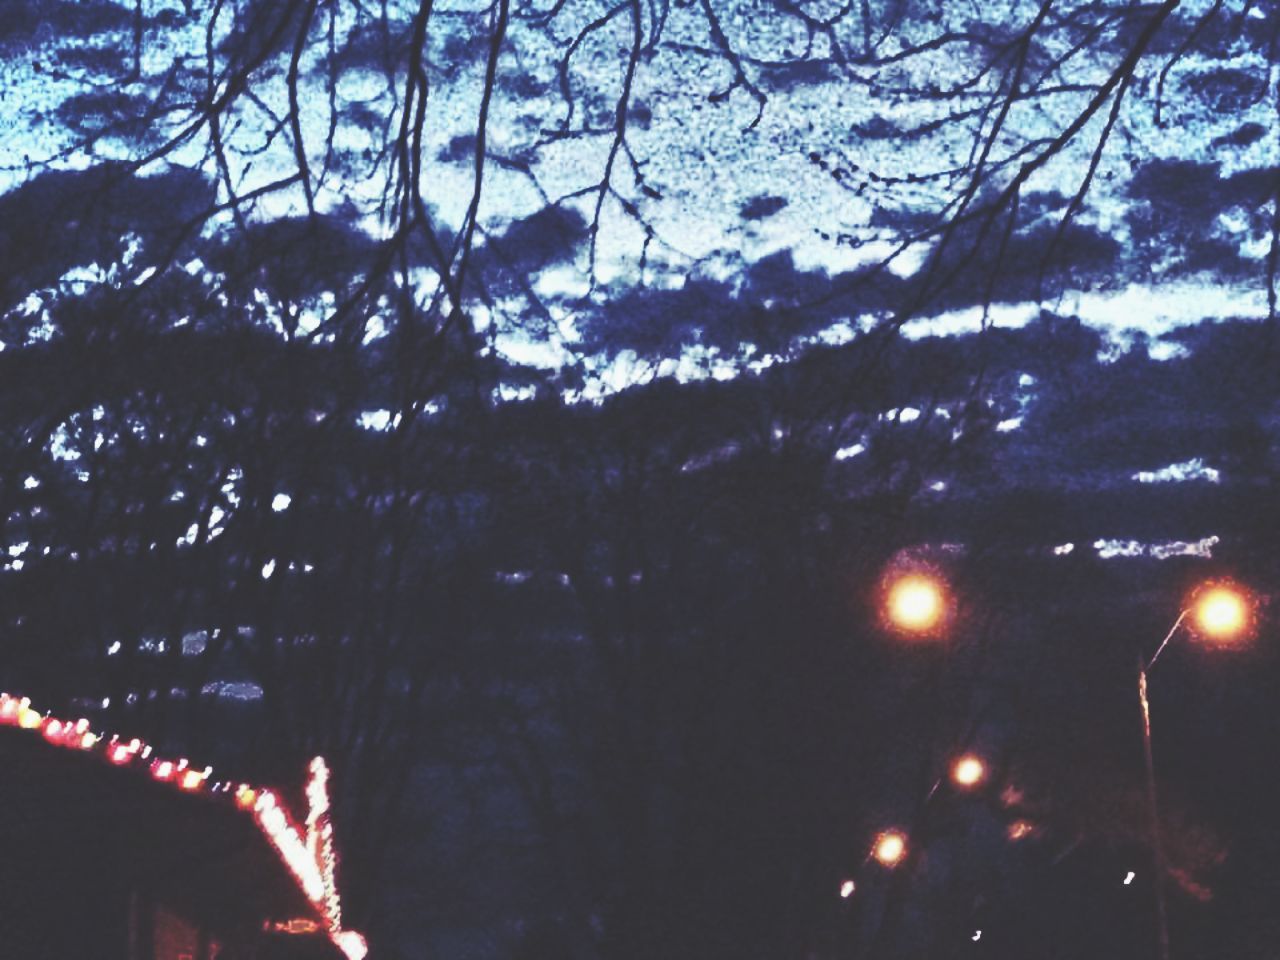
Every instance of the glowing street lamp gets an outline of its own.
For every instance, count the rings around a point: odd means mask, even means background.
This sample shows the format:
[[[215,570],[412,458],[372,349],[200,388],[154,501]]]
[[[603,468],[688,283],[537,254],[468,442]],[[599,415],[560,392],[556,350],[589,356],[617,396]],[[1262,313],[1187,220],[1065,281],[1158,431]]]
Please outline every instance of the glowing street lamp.
[[[1183,623],[1190,617],[1196,633],[1220,646],[1245,638],[1252,628],[1254,600],[1247,591],[1228,582],[1209,582],[1193,590],[1188,602],[1149,661],[1140,656],[1138,662],[1138,693],[1143,725],[1143,740],[1147,798],[1154,866],[1154,885],[1156,905],[1159,960],[1168,960],[1169,952],[1167,917],[1163,881],[1165,871],[1162,841],[1159,828],[1159,817],[1151,737],[1151,722],[1148,695],[1148,672]]]
[[[1208,585],[1196,592],[1192,606],[1193,622],[1197,632],[1206,638],[1221,643],[1228,643],[1241,637],[1248,632],[1252,618],[1251,599],[1245,591],[1229,584],[1221,583]]]
[[[906,634],[923,635],[935,632],[944,622],[947,611],[947,593],[944,583],[938,578],[925,572],[913,572],[896,576],[888,582],[885,597],[885,616],[889,625]]]
[[[883,832],[877,837],[871,855],[884,867],[893,868],[899,865],[905,858],[907,851],[907,844],[906,837],[900,830],[891,829]]]
[[[973,754],[965,754],[956,760],[951,768],[951,781],[958,787],[965,789],[972,789],[978,786],[985,780],[987,772],[985,765],[980,758]]]

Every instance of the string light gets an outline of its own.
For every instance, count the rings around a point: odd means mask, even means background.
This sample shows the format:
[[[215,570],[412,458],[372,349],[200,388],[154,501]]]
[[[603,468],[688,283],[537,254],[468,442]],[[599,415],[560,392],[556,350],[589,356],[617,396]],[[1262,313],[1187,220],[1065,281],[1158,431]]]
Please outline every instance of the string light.
[[[308,805],[302,833],[272,791],[227,781],[213,786],[211,793],[231,794],[237,807],[251,812],[258,826],[322,918],[321,924],[303,917],[266,927],[283,932],[324,932],[348,960],[361,960],[368,955],[368,944],[360,933],[342,928],[341,900],[336,882],[337,859],[331,821],[327,763],[317,756],[309,764],[305,795]],[[86,718],[71,722],[42,715],[31,707],[29,700],[0,692],[0,725],[38,731],[53,746],[88,751],[102,745],[102,755],[111,765],[126,766],[136,758],[151,759],[147,769],[152,778],[188,792],[200,789],[212,774],[212,766],[197,771],[185,757],[175,760],[152,758],[153,748],[136,737],[126,742],[114,735],[108,740],[92,732]]]

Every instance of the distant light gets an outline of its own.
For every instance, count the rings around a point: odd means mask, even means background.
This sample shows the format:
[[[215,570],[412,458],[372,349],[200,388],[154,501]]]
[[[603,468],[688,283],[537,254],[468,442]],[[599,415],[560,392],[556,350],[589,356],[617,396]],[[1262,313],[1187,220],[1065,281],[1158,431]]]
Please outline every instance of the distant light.
[[[275,570],[276,564],[275,558],[267,561],[262,568],[261,575],[264,580],[270,578]]]
[[[274,496],[271,507],[274,512],[282,512],[288,509],[291,503],[291,495],[284,493],[279,493]]]
[[[889,584],[887,599],[887,616],[891,625],[908,633],[922,634],[934,630],[944,618],[946,603],[943,585],[937,578],[921,573],[912,573],[898,577]]]
[[[193,791],[199,788],[205,779],[204,773],[193,769],[187,769],[183,774],[179,782],[180,787],[185,790]]]
[[[982,929],[977,929],[971,938],[972,942],[977,942],[981,940],[982,934]]]
[[[840,897],[843,899],[847,899],[852,896],[856,889],[856,883],[851,879],[847,879],[841,884],[840,891]]]
[[[873,857],[884,866],[891,868],[896,867],[905,857],[907,848],[905,835],[898,830],[889,830],[881,833],[877,838],[873,850]]]
[[[1016,820],[1009,824],[1006,831],[1007,837],[1012,841],[1017,841],[1023,839],[1031,834],[1034,830],[1033,824],[1025,820]]]
[[[174,772],[174,764],[168,760],[155,762],[152,767],[152,774],[155,779],[160,780],[167,780],[171,778]]]
[[[1126,875],[1123,881],[1124,886],[1131,885],[1131,884],[1135,877],[1134,871],[1129,871]]]
[[[986,768],[980,758],[973,754],[966,754],[958,759],[953,765],[951,771],[951,780],[958,786],[964,788],[972,788],[981,783],[986,777]]]
[[[109,656],[113,656],[119,653],[122,646],[120,641],[116,640],[108,647],[107,654]]]
[[[236,801],[238,806],[244,809],[250,809],[254,808],[257,798],[256,791],[246,785],[242,784],[236,794]]]

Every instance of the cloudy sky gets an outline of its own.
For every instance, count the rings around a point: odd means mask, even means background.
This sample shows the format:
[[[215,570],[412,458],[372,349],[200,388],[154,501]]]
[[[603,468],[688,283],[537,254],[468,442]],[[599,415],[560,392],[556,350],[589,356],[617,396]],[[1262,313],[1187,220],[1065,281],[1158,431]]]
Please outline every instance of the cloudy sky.
[[[935,216],[966,189],[980,137],[990,134],[1010,62],[991,59],[983,43],[961,39],[913,54],[905,50],[946,33],[1006,37],[1032,23],[1039,5],[1014,1],[996,12],[954,4],[883,32],[872,64],[836,65],[830,37],[764,5],[717,5],[715,26],[744,71],[740,83],[702,6],[671,5],[661,26],[647,18],[630,96],[625,147],[616,155],[601,212],[594,262],[586,245],[535,270],[530,282],[560,323],[533,329],[522,296],[495,302],[503,350],[521,361],[552,364],[578,345],[577,314],[639,285],[676,290],[699,278],[737,287],[751,265],[780,254],[802,275],[837,277],[887,258],[891,276],[909,278],[926,263],[937,237],[903,247],[901,222]],[[1264,263],[1271,241],[1259,212],[1226,197],[1217,208],[1188,203],[1183,217],[1162,214],[1158,242],[1132,236],[1133,212],[1152,198],[1134,194],[1136,172],[1160,164],[1215,165],[1222,180],[1276,165],[1276,74],[1256,36],[1266,15],[1257,5],[1238,5],[1230,42],[1190,48],[1161,75],[1207,3],[1184,4],[1138,63],[1075,224],[1115,241],[1110,264],[1093,263],[1036,302],[993,284],[994,307],[955,302],[924,305],[906,328],[907,335],[961,332],[988,322],[1018,326],[1047,308],[1107,329],[1122,343],[1134,329],[1157,335],[1183,324],[1267,312]],[[8,188],[30,176],[29,160],[79,168],[103,157],[131,158],[192,122],[191,100],[204,90],[205,39],[224,40],[238,20],[227,10],[212,26],[175,3],[148,3],[140,83],[113,84],[103,64],[127,62],[132,23],[127,9],[104,0],[10,28],[0,78],[0,162]],[[627,66],[632,25],[624,7],[568,3],[549,21],[521,8],[513,13],[498,62],[477,244],[555,201],[591,220],[614,139],[612,123]],[[391,165],[378,152],[383,123],[399,123],[398,106],[376,56],[378,25],[342,6],[331,23],[340,67],[331,72],[324,16],[300,63],[302,148],[319,177],[315,204],[320,211],[353,212],[376,234]],[[472,192],[475,129],[491,23],[480,4],[454,3],[438,7],[429,46],[433,70],[427,111],[424,192],[443,224],[460,225]],[[1000,161],[1056,136],[1084,107],[1133,39],[1118,17],[1089,19],[1091,43],[1068,25],[1092,8],[1071,4],[1035,34],[1023,97],[1012,104],[992,148],[987,188],[1002,187],[1018,164],[995,170]],[[297,168],[288,115],[287,59],[260,71],[223,129],[230,179],[243,194]],[[1022,187],[1023,198],[1059,195],[1056,202],[1026,205],[1016,231],[1042,237],[1080,185],[1110,111],[1110,102]],[[75,144],[135,102],[110,97],[134,97],[173,108],[149,122],[142,138],[103,136],[86,149]],[[206,125],[147,171],[178,162],[217,175]],[[887,315],[848,298],[832,316],[827,341],[844,339]],[[1188,243],[1207,240],[1231,248],[1252,273],[1193,260]],[[263,197],[251,215],[266,218],[302,212],[302,192],[292,188]],[[732,373],[735,357],[718,362],[668,362],[663,371]],[[850,48],[858,23],[830,34]],[[803,8],[811,18],[834,14],[815,3]],[[620,386],[628,379],[626,362],[609,375]]]

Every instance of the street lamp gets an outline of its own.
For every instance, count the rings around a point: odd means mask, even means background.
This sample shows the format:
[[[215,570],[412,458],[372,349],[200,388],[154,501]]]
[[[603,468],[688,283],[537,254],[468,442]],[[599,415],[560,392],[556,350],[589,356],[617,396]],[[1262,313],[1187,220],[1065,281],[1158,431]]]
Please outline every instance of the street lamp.
[[[957,787],[967,790],[977,787],[985,780],[987,772],[985,765],[979,757],[970,753],[962,756],[955,761],[951,768],[951,780]]]
[[[888,626],[906,635],[923,636],[935,633],[944,625],[948,611],[948,599],[946,586],[942,579],[926,571],[920,570],[891,575],[886,582],[884,592],[884,616]]]
[[[1147,661],[1139,652],[1138,665],[1138,692],[1143,724],[1144,759],[1148,810],[1155,875],[1154,879],[1159,953],[1160,960],[1169,960],[1167,916],[1164,889],[1164,856],[1159,826],[1158,805],[1153,760],[1147,674],[1181,625],[1190,617],[1197,634],[1219,645],[1226,645],[1244,638],[1252,628],[1254,602],[1250,593],[1239,586],[1223,581],[1203,584],[1191,593],[1189,600],[1151,658]]]
[[[893,868],[899,865],[905,858],[907,851],[907,842],[905,834],[895,828],[881,832],[876,839],[871,855],[884,867]]]
[[[1249,631],[1253,617],[1253,602],[1247,591],[1230,583],[1210,583],[1193,593],[1193,602],[1190,608],[1193,613],[1193,622],[1198,633],[1207,639],[1221,643],[1230,643],[1244,637]]]

